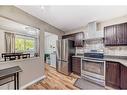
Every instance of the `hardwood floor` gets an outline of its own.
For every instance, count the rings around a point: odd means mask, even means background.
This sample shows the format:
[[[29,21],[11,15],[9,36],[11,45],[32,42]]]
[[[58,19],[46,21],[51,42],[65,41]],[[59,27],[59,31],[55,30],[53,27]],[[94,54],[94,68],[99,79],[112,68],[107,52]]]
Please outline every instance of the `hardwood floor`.
[[[47,90],[45,89],[54,90],[74,90],[79,89],[73,85],[77,79],[78,78],[80,77],[74,74],[72,74],[69,76],[64,75],[56,71],[55,68],[53,68],[46,64],[45,68],[45,72],[46,78],[45,79],[38,82],[32,85],[25,89],[32,89],[30,90],[34,89],[37,90],[38,89],[42,89]]]

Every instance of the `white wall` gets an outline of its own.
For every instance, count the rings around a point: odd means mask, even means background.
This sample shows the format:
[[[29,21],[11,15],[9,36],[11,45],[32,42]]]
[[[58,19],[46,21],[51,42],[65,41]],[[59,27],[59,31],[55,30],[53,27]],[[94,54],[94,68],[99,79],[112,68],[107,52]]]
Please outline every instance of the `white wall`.
[[[34,17],[19,9],[13,6],[0,6],[0,16],[5,17],[9,19],[17,22],[23,24],[35,27],[40,29],[40,56],[39,58],[35,58],[22,61],[21,59],[21,61],[17,61],[5,62],[0,63],[0,69],[7,68],[11,66],[16,66],[14,65],[18,66],[17,65],[21,67],[22,70],[23,68],[23,72],[20,73],[20,88],[39,78],[42,78],[40,77],[44,76],[44,31],[46,31],[56,34],[60,36],[63,34],[63,31],[60,30],[40,20],[35,17]]]
[[[56,51],[56,44],[56,40],[58,40],[58,36],[53,34],[49,34],[51,35],[45,35],[45,53],[51,54],[52,53],[54,52],[52,51]],[[55,48],[53,48],[54,46]],[[52,46],[52,47],[51,48],[51,46]]]
[[[5,41],[4,36],[5,38],[4,34],[4,30],[0,29],[0,61],[1,59],[1,53],[4,53],[5,49]]]
[[[22,88],[27,84],[35,80],[44,76],[43,67],[42,60],[39,58],[31,58],[29,59],[24,59],[12,61],[1,62],[0,65],[0,69],[9,68],[9,67],[18,66],[16,65],[20,66],[23,71],[23,72],[20,73],[20,79],[19,77],[20,81],[19,79],[20,83],[20,88]],[[11,86],[10,88],[12,88]]]

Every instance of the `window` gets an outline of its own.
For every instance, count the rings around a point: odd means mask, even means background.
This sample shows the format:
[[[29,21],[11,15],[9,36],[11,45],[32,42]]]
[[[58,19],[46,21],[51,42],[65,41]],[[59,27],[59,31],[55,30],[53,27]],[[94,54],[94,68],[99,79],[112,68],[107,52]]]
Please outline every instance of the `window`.
[[[36,38],[29,37],[23,36],[19,36],[17,35],[15,39],[15,51],[18,52],[24,52],[35,53],[36,52],[36,48],[35,41],[36,43]]]

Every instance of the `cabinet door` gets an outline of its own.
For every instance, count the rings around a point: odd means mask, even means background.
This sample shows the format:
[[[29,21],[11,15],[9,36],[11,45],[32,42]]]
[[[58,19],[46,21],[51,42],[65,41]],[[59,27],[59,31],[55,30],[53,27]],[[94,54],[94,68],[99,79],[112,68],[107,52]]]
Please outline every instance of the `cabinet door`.
[[[127,89],[127,67],[126,67],[122,65],[120,66],[121,68],[121,75],[120,88],[123,89]]]
[[[120,67],[119,63],[107,61],[106,64],[106,85],[113,88],[119,89],[120,87]]]
[[[67,39],[74,40],[75,36],[75,34],[71,34],[67,35],[63,35],[62,38],[63,39]]]
[[[82,74],[81,73],[81,58],[73,57],[72,60],[72,72],[78,75]]]
[[[112,46],[117,44],[116,33],[116,26],[112,25],[114,26],[109,26],[104,28],[104,36],[105,40],[103,41],[105,41],[105,45],[108,46],[112,45],[110,46]]]
[[[75,46],[78,47],[83,47],[84,43],[83,44],[84,33],[82,32],[80,33],[76,33],[75,36]]]
[[[117,25],[116,25],[117,39],[117,45],[126,45],[127,43],[127,31],[126,27],[127,29],[127,24],[125,23]]]

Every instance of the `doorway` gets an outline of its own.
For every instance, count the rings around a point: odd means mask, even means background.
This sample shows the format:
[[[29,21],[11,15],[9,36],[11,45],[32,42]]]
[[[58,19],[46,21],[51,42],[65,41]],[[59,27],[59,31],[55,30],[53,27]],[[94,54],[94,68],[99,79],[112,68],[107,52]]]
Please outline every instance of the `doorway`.
[[[45,63],[55,68],[56,68],[56,42],[58,39],[58,35],[53,34],[48,32],[45,32],[45,54],[44,58],[45,56],[44,60],[45,58]]]

